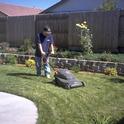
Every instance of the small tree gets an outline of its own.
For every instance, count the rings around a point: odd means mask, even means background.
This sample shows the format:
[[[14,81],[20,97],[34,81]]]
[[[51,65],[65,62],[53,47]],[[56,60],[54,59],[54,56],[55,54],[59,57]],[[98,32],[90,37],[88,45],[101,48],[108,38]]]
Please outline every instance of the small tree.
[[[90,29],[88,29],[88,26],[86,21],[84,21],[84,22],[80,24],[76,24],[76,26],[80,28],[80,33],[81,31],[80,38],[81,48],[83,52],[83,54],[86,54],[84,55],[88,54],[92,54],[93,53],[92,48],[93,47],[92,44],[92,34],[90,33]]]
[[[118,0],[104,0],[101,7],[100,6],[100,10],[107,11],[109,11],[116,10],[117,6],[117,4]]]

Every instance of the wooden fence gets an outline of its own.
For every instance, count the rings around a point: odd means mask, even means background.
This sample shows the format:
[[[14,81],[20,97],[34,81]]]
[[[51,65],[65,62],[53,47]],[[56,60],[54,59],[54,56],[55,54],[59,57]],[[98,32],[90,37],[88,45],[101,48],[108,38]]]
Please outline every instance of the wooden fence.
[[[69,17],[69,46],[75,46],[80,44],[77,44],[77,41],[79,41],[76,36],[77,34],[77,30],[75,26],[75,24],[80,22],[80,23],[84,20],[86,20],[87,21],[93,35],[93,43],[94,49],[95,51],[110,50],[115,51],[117,50],[118,42],[118,29],[119,13],[117,12],[86,12],[88,13],[71,14]]]
[[[6,28],[7,22],[7,18],[3,17],[0,17],[0,42],[5,42],[6,40]]]
[[[75,49],[80,47],[79,36],[78,37],[79,30],[80,29],[76,28],[76,23],[79,23],[85,20],[87,21],[92,33],[93,33],[93,41],[94,51],[103,51],[105,50],[118,51],[118,48],[121,48],[121,51],[124,47],[124,11],[115,11],[111,12],[85,12],[75,13],[55,14],[50,14],[33,16],[15,17],[1,18],[0,16],[0,42],[5,40],[5,41],[9,42],[12,46],[19,46],[23,44],[24,39],[28,38],[32,40],[33,41],[35,41],[35,37],[37,33],[41,32],[44,26],[44,25],[48,25],[51,27],[54,37],[55,43],[58,47],[62,47],[66,48]]]
[[[90,27],[94,37],[93,38],[93,42],[94,50],[97,51],[109,50],[112,51],[117,51],[118,45],[118,33],[119,15],[120,15],[118,11],[113,11],[115,12],[89,12],[83,13],[85,12],[79,13],[74,13],[68,14],[70,13],[63,14],[59,15],[61,14],[41,15],[37,16],[36,23],[36,32],[40,32],[44,24],[45,25],[50,25],[53,31],[55,36],[55,40],[56,44],[60,47],[65,47],[73,49],[79,48],[80,46],[79,38],[78,36],[79,31],[76,27],[76,23],[80,23],[85,20],[88,22],[89,26]]]
[[[44,26],[44,25],[48,25],[50,26],[54,36],[55,43],[58,47],[59,46],[67,48],[68,46],[68,16],[69,15],[65,14],[57,15],[59,14],[55,15],[51,14],[49,15],[38,15],[36,18],[36,33],[41,32]]]
[[[122,11],[121,10],[120,15],[119,21],[120,19],[119,23],[120,21],[119,26],[119,37],[118,46],[121,52],[122,50],[124,52],[123,48],[124,50],[124,11]]]
[[[10,45],[15,46],[19,46],[23,44],[24,43],[24,39],[32,39],[30,40],[34,41],[35,33],[35,16],[24,16],[22,17],[8,17],[7,24],[7,42],[11,43],[10,44]]]

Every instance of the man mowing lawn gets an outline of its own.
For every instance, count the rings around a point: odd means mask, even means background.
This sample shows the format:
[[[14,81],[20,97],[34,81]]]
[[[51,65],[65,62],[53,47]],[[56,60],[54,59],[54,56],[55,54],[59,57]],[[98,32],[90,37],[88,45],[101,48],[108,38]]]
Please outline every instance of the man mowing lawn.
[[[37,36],[36,45],[35,59],[36,63],[36,70],[37,76],[41,76],[41,66],[43,61],[44,65],[44,72],[46,77],[49,78],[50,78],[50,72],[51,74],[49,63],[49,54],[54,54],[54,50],[53,43],[53,41],[54,43],[53,38],[50,27],[46,26],[43,28],[43,32],[38,34]]]

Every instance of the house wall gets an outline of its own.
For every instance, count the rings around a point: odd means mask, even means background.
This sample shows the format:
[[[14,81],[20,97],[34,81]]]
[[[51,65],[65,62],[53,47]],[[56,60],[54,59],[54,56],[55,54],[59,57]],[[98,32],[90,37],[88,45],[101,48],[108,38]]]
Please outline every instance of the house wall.
[[[77,11],[90,11],[97,10],[100,6],[101,4],[102,6],[103,0],[66,0],[68,1],[64,2],[61,4],[55,7],[48,10],[48,12],[56,13],[57,12],[62,12]],[[118,4],[117,8],[120,8],[118,9],[123,8],[124,10],[124,0],[119,0],[119,4]]]
[[[124,0],[119,0],[118,7],[119,9],[123,9],[124,11]]]

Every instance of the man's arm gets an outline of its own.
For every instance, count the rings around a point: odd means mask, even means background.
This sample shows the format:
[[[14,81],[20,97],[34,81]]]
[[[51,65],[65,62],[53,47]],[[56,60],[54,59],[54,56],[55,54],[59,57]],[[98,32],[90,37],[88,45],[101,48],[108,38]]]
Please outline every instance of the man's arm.
[[[52,42],[51,47],[51,54],[54,54],[54,47]]]
[[[40,51],[42,55],[45,55],[45,52],[43,50],[42,45],[40,41],[40,32],[37,36],[37,43]]]
[[[54,54],[54,47],[53,43],[54,45],[53,35],[51,35],[51,41],[50,48],[51,52],[50,50],[51,54]]]
[[[45,55],[45,53],[42,48],[42,44],[40,43],[38,44],[41,54],[44,55]]]

